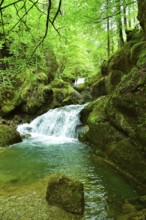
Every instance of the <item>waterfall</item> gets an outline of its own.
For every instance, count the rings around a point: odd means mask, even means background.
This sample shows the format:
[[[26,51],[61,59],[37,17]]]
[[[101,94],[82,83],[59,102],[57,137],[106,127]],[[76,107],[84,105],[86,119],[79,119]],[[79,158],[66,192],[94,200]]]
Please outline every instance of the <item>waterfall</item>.
[[[76,127],[80,125],[81,124],[79,116],[80,111],[84,108],[84,105],[68,105],[70,106],[66,106],[50,110],[46,113],[40,116],[35,119],[29,124],[25,123],[26,124],[19,125],[17,130],[22,134],[27,134],[34,135],[32,134],[39,135],[43,135],[51,137],[57,137],[72,138],[76,138],[77,136],[76,131]]]
[[[76,78],[74,85],[78,85],[84,83],[85,83],[85,78],[78,78],[77,80]]]

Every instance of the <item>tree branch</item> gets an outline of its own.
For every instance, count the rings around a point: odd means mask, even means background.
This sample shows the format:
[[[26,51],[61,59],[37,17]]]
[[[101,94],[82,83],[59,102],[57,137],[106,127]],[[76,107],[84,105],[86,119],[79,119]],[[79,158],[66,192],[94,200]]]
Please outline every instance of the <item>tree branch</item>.
[[[62,0],[60,0],[59,3],[57,11],[52,21],[52,23],[53,25],[59,13],[60,11],[61,13],[61,8]]]
[[[0,11],[10,6],[18,3],[19,2],[24,1],[22,0],[18,0],[16,1],[2,7],[1,8],[2,3],[0,6]],[[3,1],[4,3],[4,0]]]
[[[33,4],[25,13],[22,17],[20,17],[19,21],[15,23],[15,24],[9,31],[9,32],[13,30],[22,20],[34,6],[36,3],[37,5],[38,0],[37,1],[33,3]]]
[[[0,4],[0,9],[1,7],[4,2],[4,0],[2,0]]]
[[[105,17],[97,18],[92,18],[88,16],[86,16],[88,19],[93,20],[91,21],[97,24],[102,22],[103,21],[116,16],[126,9],[128,5],[136,3],[136,1],[133,1],[128,3],[124,6],[126,7],[124,7],[119,11],[117,13],[117,11],[110,15]],[[103,14],[102,11],[101,14]]]
[[[26,22],[22,20],[22,21],[26,28],[26,32],[27,30],[29,32],[31,36],[33,41],[35,42],[35,39],[33,35],[30,30],[30,29],[26,23]],[[17,16],[21,19],[21,18],[19,14],[19,10],[18,10],[16,5],[14,5],[16,12]],[[26,3],[26,1],[25,1],[21,9],[25,7]]]
[[[33,52],[31,56],[32,59],[32,57],[36,51],[37,49],[42,43],[45,39],[47,35],[48,31],[48,27],[50,19],[50,13],[52,5],[52,4],[51,0],[49,0],[49,3],[47,11],[47,15],[46,24],[46,28],[45,33],[42,39],[36,47]]]

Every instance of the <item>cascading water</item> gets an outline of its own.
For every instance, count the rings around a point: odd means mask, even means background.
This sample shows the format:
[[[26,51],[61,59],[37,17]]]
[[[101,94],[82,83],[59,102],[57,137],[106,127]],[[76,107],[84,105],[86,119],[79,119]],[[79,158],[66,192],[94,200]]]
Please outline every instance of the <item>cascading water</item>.
[[[28,134],[35,135],[42,135],[54,137],[67,138],[76,138],[77,136],[76,127],[82,123],[80,123],[79,114],[82,109],[83,109],[84,105],[69,105],[71,106],[67,106],[59,108],[58,108],[51,110],[44,114],[40,116],[35,119],[29,124],[25,124],[18,126],[18,131],[23,134],[30,133]]]

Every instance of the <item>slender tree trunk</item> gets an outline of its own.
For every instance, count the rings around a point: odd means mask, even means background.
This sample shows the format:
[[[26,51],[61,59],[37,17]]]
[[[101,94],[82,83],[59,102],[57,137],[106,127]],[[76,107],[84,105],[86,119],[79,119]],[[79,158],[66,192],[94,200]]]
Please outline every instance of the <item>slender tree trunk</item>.
[[[108,17],[109,15],[109,0],[107,0],[106,4],[107,10],[107,52],[108,58],[110,55],[110,18]]]
[[[128,9],[128,25],[130,29],[132,27],[130,15],[131,15],[131,6],[129,4]]]
[[[112,33],[110,37],[111,38],[111,42],[110,45],[111,43],[110,50],[112,54],[114,51],[114,44],[113,31],[112,32]],[[110,25],[110,29],[113,30],[113,23],[111,18]]]
[[[146,39],[146,0],[137,0],[138,4],[138,19],[142,28],[143,28],[144,34]]]
[[[126,4],[125,0],[123,0],[123,12],[124,24],[125,33],[127,29],[128,24],[127,26],[127,11]]]
[[[117,12],[119,12],[117,16],[117,25],[118,37],[119,37],[118,41],[118,45],[119,47],[123,46],[124,42],[123,33],[123,27],[122,20],[121,5],[121,0],[118,0],[117,5],[116,9],[117,7]]]

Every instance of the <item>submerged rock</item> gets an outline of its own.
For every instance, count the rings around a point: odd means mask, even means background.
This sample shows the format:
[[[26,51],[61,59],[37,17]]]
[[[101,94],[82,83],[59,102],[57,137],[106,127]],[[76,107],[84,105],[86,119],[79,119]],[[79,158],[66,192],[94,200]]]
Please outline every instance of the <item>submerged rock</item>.
[[[60,176],[55,175],[57,176],[53,176],[49,181],[47,190],[46,199],[47,200],[49,205],[51,205],[59,207],[65,210],[66,211],[76,214],[83,214],[84,210],[84,193],[83,184],[80,182],[67,177],[63,175],[58,175]]]
[[[15,143],[21,142],[21,138],[20,135],[17,130],[13,127],[8,125],[0,124],[0,147],[5,147]]]

